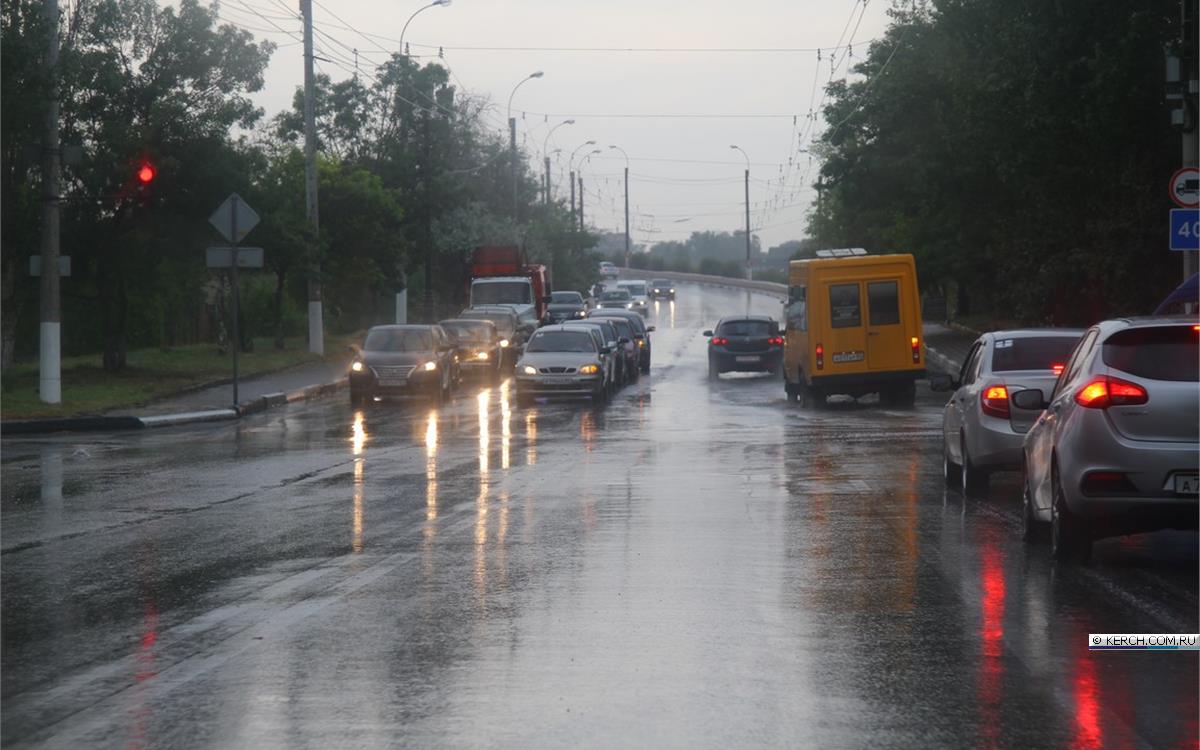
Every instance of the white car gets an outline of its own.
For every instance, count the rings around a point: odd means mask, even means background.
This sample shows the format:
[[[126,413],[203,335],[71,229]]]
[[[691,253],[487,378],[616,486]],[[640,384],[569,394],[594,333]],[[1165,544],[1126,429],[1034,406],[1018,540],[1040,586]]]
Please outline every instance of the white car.
[[[647,282],[643,280],[618,281],[617,288],[627,290],[631,296],[632,306],[628,308],[644,315],[648,314],[649,304],[649,300],[647,292]]]
[[[617,278],[618,274],[618,268],[613,263],[606,261],[600,263],[599,271],[602,278]]]

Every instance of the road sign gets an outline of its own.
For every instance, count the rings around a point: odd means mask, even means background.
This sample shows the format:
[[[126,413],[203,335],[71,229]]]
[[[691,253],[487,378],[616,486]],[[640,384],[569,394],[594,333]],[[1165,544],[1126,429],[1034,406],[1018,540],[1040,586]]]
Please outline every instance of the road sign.
[[[231,193],[229,197],[219,206],[209,219],[210,223],[231,243],[240,243],[251,230],[258,224],[260,219],[257,213],[235,193]],[[236,215],[233,213],[236,203]]]
[[[1200,168],[1192,166],[1179,169],[1172,175],[1169,186],[1170,195],[1173,201],[1182,208],[1193,208],[1200,207]]]
[[[232,268],[233,247],[206,247],[206,260],[208,268]],[[262,268],[264,264],[264,250],[259,247],[238,247],[238,268]]]
[[[1175,251],[1193,251],[1200,250],[1200,209],[1171,209],[1170,214],[1170,250]]]
[[[58,259],[59,273],[60,277],[69,277],[71,274],[71,260],[70,256],[59,255]],[[42,265],[42,256],[39,254],[30,257],[30,267],[29,272],[31,276],[40,277]]]

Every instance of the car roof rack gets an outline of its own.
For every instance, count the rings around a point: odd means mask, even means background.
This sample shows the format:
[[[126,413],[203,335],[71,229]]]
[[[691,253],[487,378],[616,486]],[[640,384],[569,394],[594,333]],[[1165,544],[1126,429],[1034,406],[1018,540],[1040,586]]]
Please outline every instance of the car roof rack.
[[[840,257],[861,256],[869,254],[864,248],[838,248],[834,249],[822,249],[816,251],[816,256],[824,258],[831,257]]]

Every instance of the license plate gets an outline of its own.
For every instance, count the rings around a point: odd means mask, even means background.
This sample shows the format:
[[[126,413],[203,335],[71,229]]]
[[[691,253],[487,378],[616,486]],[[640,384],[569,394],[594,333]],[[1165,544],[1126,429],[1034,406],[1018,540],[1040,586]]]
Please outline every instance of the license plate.
[[[756,362],[760,361],[760,357],[756,355],[754,356],[738,356],[734,359],[738,362]]]
[[[402,378],[380,378],[378,381],[378,385],[384,387],[402,387],[407,385],[407,380]]]
[[[1200,477],[1194,475],[1175,475],[1174,480],[1174,489],[1176,493],[1181,494],[1195,495],[1200,494]]]

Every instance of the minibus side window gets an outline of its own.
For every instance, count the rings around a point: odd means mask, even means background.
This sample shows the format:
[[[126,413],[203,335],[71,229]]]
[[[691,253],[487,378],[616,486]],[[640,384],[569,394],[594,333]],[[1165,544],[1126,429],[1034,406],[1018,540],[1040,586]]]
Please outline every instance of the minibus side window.
[[[860,288],[856,282],[851,284],[833,284],[829,286],[831,328],[840,328],[859,327],[861,323]]]
[[[806,289],[804,285],[789,287],[789,302],[786,315],[788,328],[794,330],[807,331],[807,314]]]

